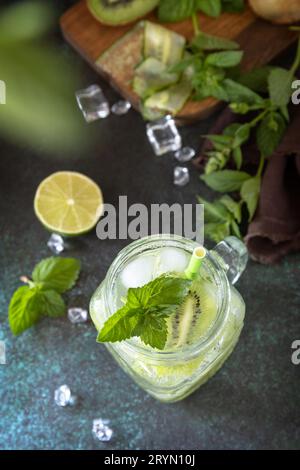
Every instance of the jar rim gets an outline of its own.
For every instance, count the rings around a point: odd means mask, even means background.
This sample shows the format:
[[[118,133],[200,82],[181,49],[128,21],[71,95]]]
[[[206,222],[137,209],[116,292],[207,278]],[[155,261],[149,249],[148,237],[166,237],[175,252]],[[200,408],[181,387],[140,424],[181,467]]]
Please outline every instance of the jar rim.
[[[142,344],[136,344],[132,339],[124,340],[120,344],[133,352],[159,360],[161,359],[166,360],[166,358],[175,360],[183,354],[189,358],[197,355],[212,342],[213,342],[222,328],[227,316],[229,308],[230,294],[229,282],[225,272],[211,255],[208,250],[206,255],[213,274],[214,282],[219,291],[218,296],[218,309],[215,321],[212,326],[208,329],[207,334],[203,335],[198,341],[190,345],[187,345],[177,350],[158,350]],[[110,266],[105,279],[105,283],[104,296],[105,309],[108,313],[108,317],[114,313],[111,308],[111,304],[109,296],[112,292],[111,286],[114,286],[114,280],[124,265],[131,259],[137,256],[146,247],[147,249],[165,247],[175,247],[182,248],[192,253],[195,247],[200,245],[192,240],[177,235],[169,234],[158,234],[144,237],[131,243],[121,250]]]

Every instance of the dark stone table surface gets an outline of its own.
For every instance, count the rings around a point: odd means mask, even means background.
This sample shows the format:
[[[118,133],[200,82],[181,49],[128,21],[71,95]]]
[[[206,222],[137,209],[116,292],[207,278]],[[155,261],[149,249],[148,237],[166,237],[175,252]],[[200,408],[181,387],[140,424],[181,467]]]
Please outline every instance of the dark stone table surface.
[[[13,291],[20,285],[19,276],[30,273],[35,263],[50,254],[46,244],[49,235],[36,219],[32,208],[34,193],[40,181],[52,172],[68,169],[80,171],[90,176],[101,185],[106,202],[116,203],[119,195],[128,195],[129,203],[194,202],[197,192],[207,197],[208,191],[199,181],[198,174],[191,168],[191,183],[181,190],[172,185],[172,173],[175,163],[171,156],[155,157],[146,138],[145,125],[140,116],[133,110],[123,117],[112,116],[89,126],[97,135],[96,143],[87,153],[79,153],[69,160],[62,155],[52,158],[45,156],[40,149],[27,146],[17,146],[0,139],[0,232],[1,267],[0,276],[0,340],[5,340],[7,351],[7,365],[0,365],[0,449],[289,449],[300,448],[300,426],[299,378],[300,368],[291,363],[291,343],[300,337],[300,299],[299,281],[300,255],[289,256],[277,266],[262,266],[251,261],[238,286],[247,306],[245,326],[235,351],[217,375],[189,398],[176,404],[161,404],[142,391],[119,367],[103,346],[96,344],[96,332],[92,324],[71,325],[66,318],[46,320],[17,338],[13,337],[7,324],[7,306]],[[87,307],[93,292],[103,278],[111,262],[126,241],[99,241],[93,231],[64,253],[80,258],[83,268],[79,283],[68,297],[68,305]],[[65,55],[76,57],[82,86],[100,82],[112,104],[119,96],[104,83],[62,42],[61,49]],[[95,443],[91,431],[93,418],[109,418],[116,433],[110,444]],[[77,407],[61,409],[54,404],[53,395],[56,388],[66,382],[81,399]],[[184,143],[199,148],[202,134],[207,130],[213,119],[182,129]],[[58,13],[73,2],[51,2],[56,4]]]

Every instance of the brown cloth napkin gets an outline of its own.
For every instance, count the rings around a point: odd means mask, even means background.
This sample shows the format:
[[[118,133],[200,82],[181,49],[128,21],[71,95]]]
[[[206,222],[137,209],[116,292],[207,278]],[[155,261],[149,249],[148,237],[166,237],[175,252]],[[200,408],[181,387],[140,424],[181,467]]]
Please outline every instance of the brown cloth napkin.
[[[254,218],[250,224],[245,239],[250,254],[253,259],[265,264],[275,263],[290,252],[300,251],[300,106],[294,106],[291,122],[287,130],[282,142],[276,151],[268,160],[262,180],[262,185],[258,208]],[[244,149],[245,168],[250,172],[253,164],[258,162],[259,155],[254,142],[250,142]],[[238,118],[227,108],[217,121],[210,133],[220,133],[223,129]],[[201,155],[194,162],[199,169],[204,167],[205,161],[204,152],[210,149],[211,143],[205,140]]]

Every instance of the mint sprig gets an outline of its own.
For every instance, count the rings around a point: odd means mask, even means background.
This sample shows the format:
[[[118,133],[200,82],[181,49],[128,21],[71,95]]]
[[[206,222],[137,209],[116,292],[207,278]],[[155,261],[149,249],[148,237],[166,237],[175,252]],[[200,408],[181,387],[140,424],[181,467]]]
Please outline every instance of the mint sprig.
[[[137,336],[147,345],[160,350],[164,349],[167,339],[168,332],[166,320],[176,309],[182,302],[189,290],[192,281],[183,278],[167,275],[163,275],[139,288],[130,288],[127,295],[126,304],[116,312],[106,321],[97,338],[97,342],[115,342],[122,341]]]
[[[25,277],[20,278],[29,285],[20,287],[14,292],[9,305],[8,317],[11,330],[17,336],[38,322],[43,316],[56,317],[62,316],[65,312],[65,303],[61,294],[73,287],[79,275],[80,269],[80,262],[73,258],[51,257],[43,260],[35,266],[32,275],[32,281]]]

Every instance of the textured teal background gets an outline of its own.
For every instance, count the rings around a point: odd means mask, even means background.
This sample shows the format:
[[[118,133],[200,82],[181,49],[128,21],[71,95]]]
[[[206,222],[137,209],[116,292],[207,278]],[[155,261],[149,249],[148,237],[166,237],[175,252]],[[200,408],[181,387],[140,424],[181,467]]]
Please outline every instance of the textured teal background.
[[[247,305],[246,323],[238,346],[221,371],[206,385],[183,402],[168,405],[157,402],[134,384],[117,365],[103,346],[96,344],[96,333],[91,323],[72,326],[66,318],[44,321],[18,338],[12,337],[7,324],[7,305],[14,290],[20,285],[19,276],[30,273],[35,263],[51,254],[45,245],[49,236],[34,216],[32,208],[33,197],[38,183],[51,172],[63,169],[74,169],[89,175],[102,186],[106,202],[116,203],[119,194],[128,194],[129,203],[176,202],[184,203],[195,202],[194,194],[209,195],[207,189],[199,182],[197,173],[192,169],[192,184],[182,189],[173,188],[172,181],[174,162],[170,156],[158,158],[153,155],[145,134],[145,126],[138,113],[131,111],[124,118],[112,117],[87,127],[82,121],[83,131],[97,134],[97,141],[88,153],[75,155],[72,162],[61,157],[49,159],[43,149],[18,147],[0,140],[0,215],[1,219],[0,260],[0,340],[6,341],[7,365],[0,365],[0,449],[233,449],[300,448],[300,411],[299,404],[300,368],[291,363],[291,342],[300,338],[300,255],[289,256],[279,266],[265,267],[251,262],[238,287]],[[83,265],[82,274],[77,287],[68,297],[68,305],[87,307],[90,296],[103,278],[111,262],[126,242],[100,241],[92,233],[74,243],[64,255],[80,257]],[[109,418],[116,435],[110,444],[94,442],[91,431],[92,420],[99,417]],[[54,389],[65,382],[80,397],[79,405],[73,408],[60,409],[53,402]],[[209,129],[210,120],[182,130],[185,144],[199,148],[201,135]],[[83,87],[100,80],[97,76],[77,58],[78,70]],[[75,55],[62,41],[61,50],[67,60]],[[117,95],[102,83],[111,104],[117,99]],[[69,2],[59,2],[66,6]]]

